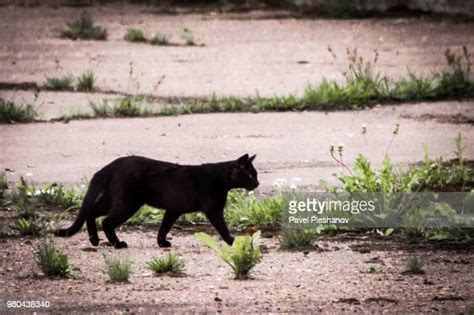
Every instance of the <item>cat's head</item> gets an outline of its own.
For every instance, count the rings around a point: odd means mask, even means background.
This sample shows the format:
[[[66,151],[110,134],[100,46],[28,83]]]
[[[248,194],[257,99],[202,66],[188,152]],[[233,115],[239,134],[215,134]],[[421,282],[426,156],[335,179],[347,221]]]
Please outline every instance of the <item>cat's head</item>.
[[[257,177],[257,172],[252,163],[256,156],[257,155],[250,156],[246,154],[236,160],[231,162],[231,179],[232,185],[236,188],[243,188],[248,190],[252,190],[256,188],[259,184]]]

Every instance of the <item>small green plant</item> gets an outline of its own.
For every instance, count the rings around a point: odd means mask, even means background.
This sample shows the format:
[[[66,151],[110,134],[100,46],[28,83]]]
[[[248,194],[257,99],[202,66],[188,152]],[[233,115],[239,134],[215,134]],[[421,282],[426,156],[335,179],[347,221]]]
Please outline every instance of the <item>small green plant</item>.
[[[257,242],[260,238],[261,232],[257,231],[251,236],[239,236],[235,238],[232,247],[224,243],[220,245],[208,234],[201,232],[194,234],[200,240],[202,244],[210,248],[221,257],[221,259],[231,267],[234,273],[236,279],[247,279],[252,268],[261,261],[262,255]]]
[[[46,77],[45,81],[43,84],[43,88],[47,90],[62,91],[68,91],[73,90],[73,80],[72,76],[66,75],[65,76],[55,77]]]
[[[62,184],[52,183],[44,186],[43,188],[35,190],[35,194],[38,201],[44,206],[59,207],[64,209],[68,209],[74,207],[78,207],[80,202],[80,198],[76,194],[74,190],[65,188]]]
[[[91,107],[92,111],[93,112],[92,117],[99,118],[103,118],[111,116],[110,112],[111,110],[108,100],[103,100],[99,102],[97,102],[89,101],[89,106]]]
[[[144,31],[140,29],[130,28],[131,29],[127,29],[126,33],[124,36],[124,40],[135,43],[142,42],[146,42],[147,40]]]
[[[186,45],[191,46],[196,45],[193,32],[189,27],[185,26],[183,26],[181,30],[181,38],[185,40]]]
[[[129,219],[127,220],[126,224],[133,225],[142,225],[146,226],[159,225],[162,220],[164,213],[164,212],[152,207],[148,206],[149,205],[144,205]]]
[[[180,275],[184,273],[185,267],[184,263],[180,257],[173,253],[169,253],[163,257],[156,257],[151,260],[147,262],[147,268],[153,272],[157,275],[169,274],[172,275]]]
[[[80,91],[84,91],[88,92],[93,91],[96,80],[96,78],[92,70],[88,70],[84,71],[77,79],[77,90]]]
[[[83,12],[78,20],[67,23],[67,29],[60,31],[60,38],[67,38],[75,40],[79,39],[88,40],[107,40],[107,30],[99,26],[95,26],[92,16],[88,12]]]
[[[74,272],[79,269],[74,265],[69,263],[67,255],[61,254],[54,244],[50,239],[39,244],[37,248],[36,257],[36,261],[39,266],[45,275],[51,278],[77,278]]]
[[[43,219],[36,216],[31,216],[27,217],[21,217],[14,220],[10,227],[13,230],[18,232],[22,236],[40,236],[45,234],[47,226]]]
[[[119,117],[135,117],[142,116],[142,110],[139,102],[133,97],[125,97],[121,99],[120,99],[115,106],[114,105],[113,112],[114,116]]]
[[[7,197],[8,185],[5,173],[3,172],[1,172],[0,175],[0,201],[6,198]]]
[[[433,89],[434,81],[415,74],[410,71],[409,70],[407,78],[403,78],[399,81],[395,83],[393,89],[390,93],[394,98],[402,100],[414,100],[429,99],[433,97]]]
[[[435,79],[436,80],[435,93],[437,98],[448,97],[463,95],[470,95],[474,90],[474,83],[470,80],[471,70],[471,60],[466,46],[462,46],[462,54],[457,54],[449,49],[445,50],[445,57],[450,70],[441,72],[436,74]]]
[[[415,256],[410,256],[408,259],[406,266],[406,271],[407,273],[416,274],[424,274],[425,272],[423,269],[424,264],[422,260]]]
[[[285,208],[283,197],[279,195],[270,197],[258,197],[253,194],[249,194],[242,190],[233,190],[228,195],[225,212],[225,217],[230,226],[235,227],[242,227],[251,225],[263,228],[277,225],[281,220]]]
[[[13,102],[4,100],[5,99],[0,98],[0,123],[25,123],[34,121],[38,114],[33,105],[29,104],[19,105],[15,105]]]
[[[283,226],[281,230],[279,239],[281,248],[289,250],[302,249],[307,249],[314,248],[313,243],[314,239],[317,234],[317,230],[307,228],[300,226],[291,227],[289,226]]]
[[[128,282],[129,277],[132,273],[132,265],[130,260],[128,257],[115,255],[105,256],[104,254],[105,266],[105,270],[109,277],[112,282]]]
[[[150,44],[155,45],[167,45],[169,44],[170,36],[166,34],[156,33],[150,41]]]

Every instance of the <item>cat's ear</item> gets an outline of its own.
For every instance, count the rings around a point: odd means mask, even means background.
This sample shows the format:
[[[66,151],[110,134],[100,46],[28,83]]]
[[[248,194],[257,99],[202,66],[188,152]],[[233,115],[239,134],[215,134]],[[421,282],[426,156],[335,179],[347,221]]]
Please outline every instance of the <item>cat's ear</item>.
[[[241,165],[243,165],[247,163],[249,159],[249,155],[247,154],[246,154],[242,156],[237,159],[237,163]]]
[[[249,158],[248,162],[251,163],[252,163],[255,158],[256,158],[256,154],[255,154]]]

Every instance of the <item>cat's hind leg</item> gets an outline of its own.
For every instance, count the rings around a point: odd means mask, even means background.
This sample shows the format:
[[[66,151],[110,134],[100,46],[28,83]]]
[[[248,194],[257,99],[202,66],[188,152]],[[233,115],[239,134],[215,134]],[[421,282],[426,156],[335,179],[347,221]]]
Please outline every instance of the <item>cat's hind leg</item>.
[[[99,239],[97,231],[96,218],[95,216],[89,216],[86,221],[87,227],[87,231],[88,231],[90,243],[94,246],[98,246],[99,244]]]
[[[116,228],[127,220],[139,209],[141,205],[137,203],[125,202],[115,203],[112,208],[108,215],[104,219],[102,224],[104,232],[109,242],[117,249],[124,248],[128,247],[127,243],[119,240],[115,232],[115,228]]]
[[[90,243],[94,246],[98,246],[100,240],[97,231],[96,218],[102,216],[106,215],[108,210],[110,209],[111,205],[110,199],[106,196],[102,196],[95,204],[91,214],[87,217],[86,221],[87,229],[89,236]]]
[[[180,213],[173,212],[168,210],[165,213],[159,229],[157,240],[159,247],[171,247],[171,243],[170,242],[166,240],[166,237],[171,228],[176,221],[179,217]]]

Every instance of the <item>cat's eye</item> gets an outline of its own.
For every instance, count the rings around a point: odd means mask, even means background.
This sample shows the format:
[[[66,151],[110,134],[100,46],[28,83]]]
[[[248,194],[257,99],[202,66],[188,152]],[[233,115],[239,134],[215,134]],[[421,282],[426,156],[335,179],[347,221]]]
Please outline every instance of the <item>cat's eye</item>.
[[[249,179],[250,178],[253,178],[253,175],[252,174],[248,174]]]

